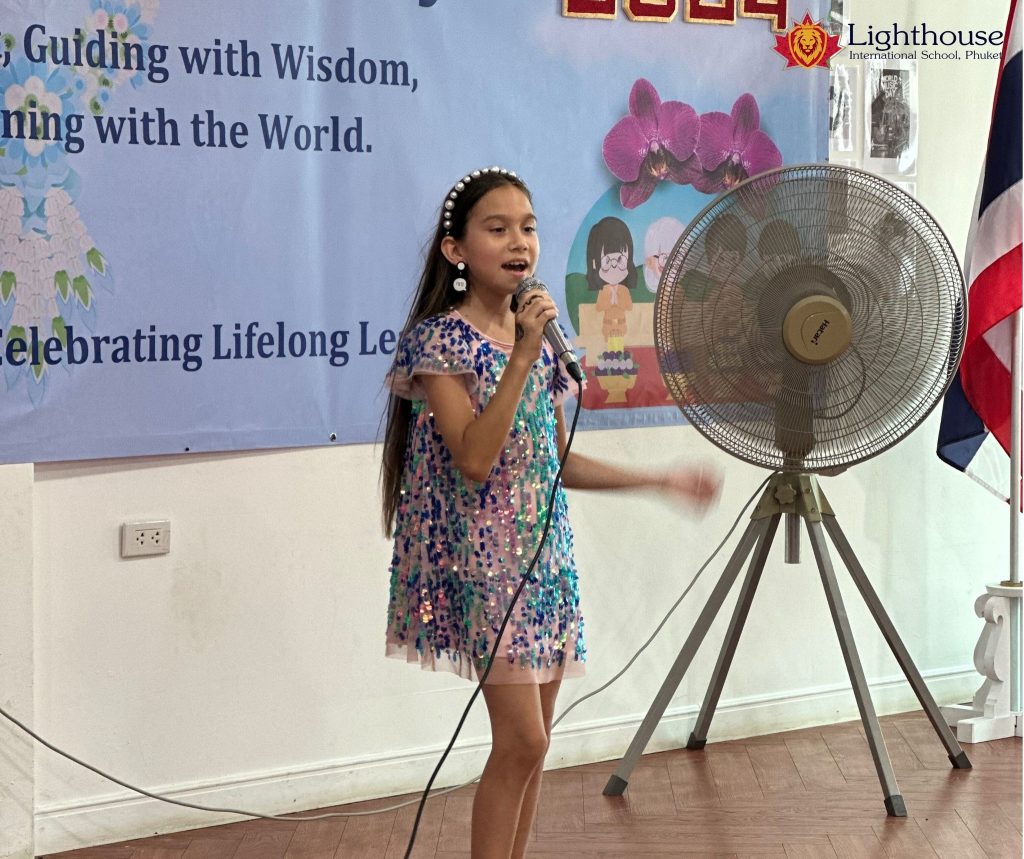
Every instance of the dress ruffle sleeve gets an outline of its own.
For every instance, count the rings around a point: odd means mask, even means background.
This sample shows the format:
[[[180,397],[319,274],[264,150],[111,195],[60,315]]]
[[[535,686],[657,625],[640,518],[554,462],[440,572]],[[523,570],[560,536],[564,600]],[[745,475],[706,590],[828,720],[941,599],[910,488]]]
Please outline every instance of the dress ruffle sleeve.
[[[419,380],[423,375],[444,375],[461,376],[470,395],[476,390],[479,381],[474,365],[471,347],[461,335],[461,330],[450,316],[438,316],[422,321],[403,336],[397,349],[394,363],[386,378],[386,384],[395,395],[410,400],[425,400],[425,392]]]

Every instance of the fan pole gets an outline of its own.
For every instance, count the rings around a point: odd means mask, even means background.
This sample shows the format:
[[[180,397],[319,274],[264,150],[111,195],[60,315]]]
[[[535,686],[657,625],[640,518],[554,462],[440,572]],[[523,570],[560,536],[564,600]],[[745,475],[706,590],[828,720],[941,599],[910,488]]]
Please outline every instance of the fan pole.
[[[882,790],[888,816],[904,817],[908,814],[892,769],[825,540],[827,532],[946,750],[953,768],[968,769],[972,765],[948,726],[844,535],[813,474],[784,473],[771,478],[735,550],[628,749],[602,792],[606,795],[621,795],[628,785],[628,779],[703,640],[748,555],[753,555],[700,711],[686,747],[691,750],[704,749],[714,713],[782,515],[795,514],[804,520]]]

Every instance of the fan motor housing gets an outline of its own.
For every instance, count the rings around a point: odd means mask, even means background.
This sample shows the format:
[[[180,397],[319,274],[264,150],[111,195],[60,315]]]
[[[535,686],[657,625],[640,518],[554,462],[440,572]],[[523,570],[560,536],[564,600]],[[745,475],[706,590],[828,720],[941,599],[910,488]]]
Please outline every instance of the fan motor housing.
[[[830,362],[843,353],[850,344],[852,329],[850,314],[838,299],[827,295],[816,295],[803,298],[794,304],[787,313],[782,326],[784,343],[792,356],[798,360],[811,365],[820,365]]]

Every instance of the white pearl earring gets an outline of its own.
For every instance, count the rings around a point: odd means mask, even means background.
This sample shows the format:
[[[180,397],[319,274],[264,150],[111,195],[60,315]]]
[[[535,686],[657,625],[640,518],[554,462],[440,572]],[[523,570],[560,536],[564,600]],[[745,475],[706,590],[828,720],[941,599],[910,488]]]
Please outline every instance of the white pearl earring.
[[[468,283],[464,276],[466,266],[464,262],[460,261],[457,265],[459,276],[454,280],[453,285],[454,290],[458,292],[465,292],[468,287]]]

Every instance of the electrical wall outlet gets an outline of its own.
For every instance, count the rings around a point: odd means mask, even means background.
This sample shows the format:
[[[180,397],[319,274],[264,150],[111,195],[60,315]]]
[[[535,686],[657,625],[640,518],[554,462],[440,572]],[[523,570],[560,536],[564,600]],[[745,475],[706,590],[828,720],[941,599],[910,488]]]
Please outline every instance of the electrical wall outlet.
[[[121,527],[121,558],[166,554],[170,552],[170,520],[165,520],[140,522],[124,522]]]

